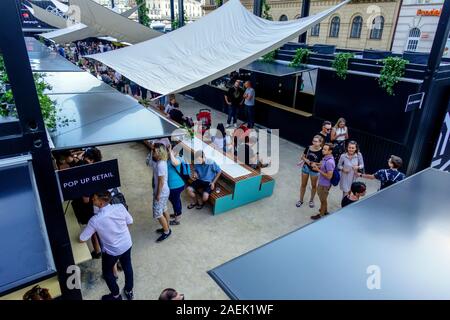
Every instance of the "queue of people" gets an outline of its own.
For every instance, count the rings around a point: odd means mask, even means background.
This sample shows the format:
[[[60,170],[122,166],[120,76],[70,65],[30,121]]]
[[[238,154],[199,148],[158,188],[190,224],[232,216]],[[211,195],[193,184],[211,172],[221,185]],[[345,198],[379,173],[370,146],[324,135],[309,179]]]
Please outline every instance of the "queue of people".
[[[310,208],[315,208],[315,204],[314,200],[317,193],[320,203],[319,213],[311,216],[311,219],[316,220],[328,214],[328,198],[329,192],[332,186],[338,186],[342,192],[342,197],[341,206],[343,207],[358,200],[365,195],[366,189],[366,185],[361,181],[357,181],[358,178],[373,179],[379,180],[381,185],[380,189],[383,189],[395,183],[404,179],[406,175],[399,171],[403,163],[400,157],[393,155],[388,158],[388,169],[381,169],[373,174],[365,174],[365,168],[363,156],[357,142],[349,139],[349,131],[344,118],[339,118],[334,127],[330,121],[323,121],[321,131],[313,137],[311,145],[306,148],[300,157],[299,167],[301,172],[300,177],[300,195],[299,199],[296,203],[296,207],[301,207],[304,203],[304,199],[309,180],[310,182],[310,199],[308,204]]]

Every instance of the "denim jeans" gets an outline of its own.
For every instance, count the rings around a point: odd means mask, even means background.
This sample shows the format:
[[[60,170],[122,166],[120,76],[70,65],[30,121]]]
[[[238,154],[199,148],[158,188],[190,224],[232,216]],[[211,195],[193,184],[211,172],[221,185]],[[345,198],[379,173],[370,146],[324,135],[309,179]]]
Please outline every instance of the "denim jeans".
[[[120,261],[125,277],[125,285],[124,289],[128,292],[132,291],[134,283],[133,282],[133,271],[131,261],[131,247],[120,256],[113,256],[108,254],[104,252],[102,254],[102,268],[103,276],[110,291],[114,296],[120,295],[120,290],[113,272],[113,266],[119,261]]]
[[[173,207],[174,212],[176,216],[180,216],[182,213],[182,209],[181,194],[184,190],[185,188],[183,185],[182,187],[170,190],[169,200],[171,203]]]
[[[233,124],[236,124],[237,122],[237,112],[238,106],[231,104],[232,105],[228,105],[228,115],[227,124],[230,125],[232,120],[233,120]]]
[[[246,115],[247,123],[249,128],[253,128],[254,126],[254,106],[246,105],[245,104]]]

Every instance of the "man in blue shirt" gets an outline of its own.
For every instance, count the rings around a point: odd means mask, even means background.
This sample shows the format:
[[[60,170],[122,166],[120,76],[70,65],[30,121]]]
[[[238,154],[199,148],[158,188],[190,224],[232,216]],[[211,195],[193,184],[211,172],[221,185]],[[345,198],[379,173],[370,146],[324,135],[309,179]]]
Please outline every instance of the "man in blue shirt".
[[[252,85],[250,81],[245,81],[244,85],[246,89],[243,96],[244,98],[244,102],[247,120],[247,123],[249,128],[253,128],[254,126],[254,115],[255,95],[255,91],[252,87]]]
[[[188,209],[196,208],[197,209],[202,209],[204,205],[204,202],[208,201],[211,192],[215,189],[215,185],[221,174],[221,170],[219,166],[212,160],[206,159],[204,154],[202,150],[198,150],[200,151],[195,152],[194,161],[194,169],[193,178],[195,179],[191,185],[187,188],[189,196],[197,202],[188,205]]]
[[[375,174],[371,175],[367,174],[360,174],[359,176],[364,178],[371,179],[376,179],[380,181],[381,185],[380,190],[392,185],[397,182],[402,180],[405,178],[405,174],[397,170],[401,167],[403,163],[402,159],[399,157],[392,154],[388,161],[389,169],[384,169],[378,170]]]

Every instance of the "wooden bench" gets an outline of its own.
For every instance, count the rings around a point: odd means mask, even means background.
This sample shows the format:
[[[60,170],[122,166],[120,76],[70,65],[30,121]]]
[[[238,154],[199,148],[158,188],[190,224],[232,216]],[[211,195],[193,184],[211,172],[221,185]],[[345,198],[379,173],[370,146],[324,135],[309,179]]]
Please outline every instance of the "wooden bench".
[[[209,200],[209,201],[213,206],[215,205],[217,200],[223,197],[225,197],[233,194],[233,190],[231,189],[229,185],[219,179],[216,184],[216,190],[213,190],[210,195]],[[217,188],[219,188],[220,192],[216,192]]]

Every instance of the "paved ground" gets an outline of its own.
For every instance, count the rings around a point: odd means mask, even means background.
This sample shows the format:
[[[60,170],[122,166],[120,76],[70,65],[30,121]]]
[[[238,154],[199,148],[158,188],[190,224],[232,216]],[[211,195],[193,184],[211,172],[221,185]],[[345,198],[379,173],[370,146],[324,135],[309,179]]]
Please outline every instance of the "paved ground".
[[[279,172],[274,176],[276,183],[273,196],[217,216],[212,215],[210,207],[206,207],[201,210],[187,210],[188,199],[184,198],[184,213],[181,225],[173,227],[173,235],[162,243],[154,243],[158,235],[154,232],[160,225],[152,219],[151,206],[151,169],[145,166],[146,149],[142,144],[133,143],[110,146],[101,148],[105,159],[118,158],[121,173],[122,189],[125,195],[135,222],[131,229],[134,244],[132,256],[135,276],[135,299],[156,299],[163,288],[172,287],[185,294],[187,299],[228,299],[224,293],[208,275],[207,271],[217,266],[311,222],[310,216],[316,213],[318,209],[311,209],[307,206],[300,208],[295,207],[299,191],[299,171],[296,165],[303,148],[286,140],[280,139],[280,159],[283,159]],[[101,277],[101,260],[93,260],[82,264],[82,291],[85,299],[97,299],[108,291]],[[206,106],[180,96],[178,99],[184,113],[193,116],[201,108]],[[331,190],[330,201],[330,212],[340,209],[341,191],[336,187]],[[224,114],[213,110],[214,127],[218,122],[225,122],[226,118]],[[376,191],[379,185],[375,182],[366,180],[368,187],[368,195]],[[123,274],[120,273],[119,285],[123,287]],[[309,200],[309,190],[304,198]],[[319,202],[316,196],[317,207]]]

